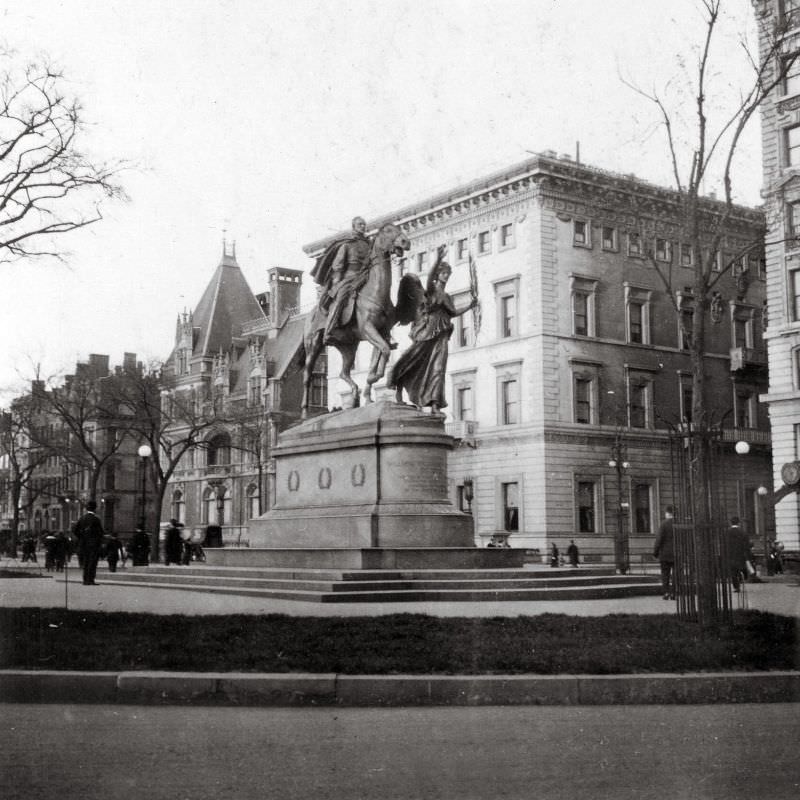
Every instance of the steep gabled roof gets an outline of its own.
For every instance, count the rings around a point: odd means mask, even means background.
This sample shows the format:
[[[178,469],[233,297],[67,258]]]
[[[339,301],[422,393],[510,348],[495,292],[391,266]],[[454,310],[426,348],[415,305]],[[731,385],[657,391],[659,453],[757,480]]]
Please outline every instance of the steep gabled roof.
[[[199,328],[199,334],[193,352],[194,356],[214,354],[222,350],[227,352],[233,337],[239,335],[243,323],[263,316],[263,311],[250,288],[236,261],[235,254],[226,252],[194,311],[193,318],[194,327]]]

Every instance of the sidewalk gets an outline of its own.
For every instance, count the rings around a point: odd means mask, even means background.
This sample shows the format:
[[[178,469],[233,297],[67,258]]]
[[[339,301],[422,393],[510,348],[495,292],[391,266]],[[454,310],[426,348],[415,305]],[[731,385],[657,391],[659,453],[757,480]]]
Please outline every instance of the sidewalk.
[[[292,616],[375,616],[400,613],[419,614],[442,617],[508,617],[548,613],[584,616],[604,616],[610,614],[660,614],[676,612],[676,604],[657,596],[575,601],[424,602],[396,603],[344,603],[330,604],[252,597],[107,584],[84,586],[80,580],[80,573],[74,566],[69,572],[69,584],[55,581],[52,573],[42,572],[43,578],[0,579],[0,606],[9,607],[37,606],[42,607],[66,607],[79,610],[122,611],[161,614],[210,615],[233,614],[284,614]],[[745,585],[748,608],[800,618],[800,576],[788,576],[782,579],[769,579],[763,583]],[[38,565],[21,565],[29,575],[39,575]],[[102,581],[104,572],[102,568],[98,573],[98,580]],[[9,563],[4,559],[0,564],[0,571]]]
[[[341,706],[678,704],[800,702],[800,671],[752,673],[518,676],[489,675],[479,676],[248,674],[144,672],[104,672],[96,673],[0,670],[0,702],[276,706],[313,705]],[[77,569],[71,569],[69,584],[58,583],[47,572],[40,578],[38,566],[26,566],[27,574],[36,577],[0,578],[0,607],[64,607],[65,601],[69,609],[200,615],[227,614],[285,614],[295,616],[370,616],[401,613],[416,613],[444,617],[504,617],[549,613],[587,616],[676,613],[675,603],[654,596],[614,600],[511,602],[323,604],[114,585],[82,586]],[[745,587],[749,608],[800,618],[800,581],[795,575]]]

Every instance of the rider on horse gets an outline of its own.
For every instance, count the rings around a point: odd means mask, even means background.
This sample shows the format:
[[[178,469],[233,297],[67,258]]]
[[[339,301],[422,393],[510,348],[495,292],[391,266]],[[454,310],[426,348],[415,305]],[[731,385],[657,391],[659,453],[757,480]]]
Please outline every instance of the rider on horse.
[[[352,221],[352,234],[344,239],[339,239],[330,244],[319,258],[311,274],[317,284],[325,287],[319,302],[320,309],[326,313],[327,317],[323,339],[325,344],[329,343],[332,331],[347,324],[352,314],[355,296],[366,280],[372,241],[366,236],[366,221],[357,215]]]

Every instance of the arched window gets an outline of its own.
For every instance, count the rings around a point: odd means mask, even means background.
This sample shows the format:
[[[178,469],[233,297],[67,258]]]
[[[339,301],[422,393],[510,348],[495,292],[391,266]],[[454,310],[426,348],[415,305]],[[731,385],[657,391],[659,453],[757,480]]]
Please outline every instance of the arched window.
[[[260,506],[258,488],[255,484],[250,484],[247,488],[246,494],[247,500],[247,514],[249,519],[257,518],[261,513]]]
[[[182,491],[177,490],[172,494],[171,512],[171,516],[180,522],[185,523],[185,501]]]
[[[35,533],[37,534],[41,533],[42,529],[42,519],[41,510],[37,509],[34,515],[34,524],[33,528]]]
[[[216,494],[212,488],[206,488],[203,493],[202,500],[202,522],[205,524],[216,524]]]
[[[225,465],[230,464],[230,436],[226,433],[219,433],[209,440],[207,445],[208,449],[207,460],[207,465]]]

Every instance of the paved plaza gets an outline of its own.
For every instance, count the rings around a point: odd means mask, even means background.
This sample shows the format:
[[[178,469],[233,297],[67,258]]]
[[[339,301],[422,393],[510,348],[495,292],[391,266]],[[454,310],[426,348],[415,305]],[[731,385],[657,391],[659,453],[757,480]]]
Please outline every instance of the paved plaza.
[[[285,614],[295,616],[371,616],[401,613],[417,613],[443,617],[513,617],[548,613],[584,616],[602,616],[610,614],[659,614],[676,612],[676,604],[657,596],[605,599],[559,601],[348,603],[324,604],[268,598],[251,597],[101,583],[97,586],[84,586],[80,581],[80,572],[72,567],[67,585],[36,565],[1,559],[0,568],[24,569],[30,575],[43,575],[24,579],[0,578],[0,607],[67,607],[72,609],[106,611],[126,611],[161,614],[211,615],[230,614]],[[745,600],[749,608],[800,618],[800,576],[785,576],[746,586]],[[531,570],[545,570],[549,568],[532,565]],[[104,573],[102,567],[97,578],[102,581]]]

